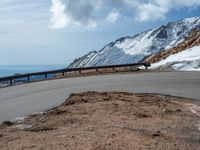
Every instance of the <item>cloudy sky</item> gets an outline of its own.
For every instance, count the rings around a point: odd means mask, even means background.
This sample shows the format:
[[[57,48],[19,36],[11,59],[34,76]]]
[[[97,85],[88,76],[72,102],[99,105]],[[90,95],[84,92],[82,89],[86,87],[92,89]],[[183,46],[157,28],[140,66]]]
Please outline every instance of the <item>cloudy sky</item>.
[[[200,0],[0,0],[0,65],[33,64],[69,64],[74,59],[92,50],[100,50],[104,45],[121,37],[135,34],[151,28],[157,27],[170,21],[173,21],[188,17],[198,16],[200,13]]]

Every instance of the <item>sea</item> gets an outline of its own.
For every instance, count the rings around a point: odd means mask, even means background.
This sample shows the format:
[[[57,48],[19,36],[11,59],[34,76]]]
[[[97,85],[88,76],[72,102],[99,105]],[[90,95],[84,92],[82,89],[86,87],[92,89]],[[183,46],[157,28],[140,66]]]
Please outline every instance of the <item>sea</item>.
[[[61,69],[65,68],[68,66],[66,65],[59,65],[61,64],[55,65],[56,64],[52,65],[48,65],[44,64],[46,65],[0,65],[0,77],[13,76],[11,75],[19,74],[32,73],[34,72],[47,71]]]

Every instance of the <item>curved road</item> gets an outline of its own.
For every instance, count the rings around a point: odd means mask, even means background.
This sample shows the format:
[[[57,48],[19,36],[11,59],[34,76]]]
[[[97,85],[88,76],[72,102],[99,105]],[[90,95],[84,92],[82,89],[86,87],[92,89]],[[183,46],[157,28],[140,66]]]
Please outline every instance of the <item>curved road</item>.
[[[60,104],[67,98],[69,94],[76,92],[81,92],[90,90],[101,91],[123,91],[127,92],[148,93],[158,93],[189,98],[200,100],[200,72],[165,72],[161,73],[151,73],[125,74],[105,75],[93,76],[74,78],[69,78],[54,80],[39,82],[0,89],[0,121],[10,120],[19,117],[25,116],[32,113],[44,111]]]

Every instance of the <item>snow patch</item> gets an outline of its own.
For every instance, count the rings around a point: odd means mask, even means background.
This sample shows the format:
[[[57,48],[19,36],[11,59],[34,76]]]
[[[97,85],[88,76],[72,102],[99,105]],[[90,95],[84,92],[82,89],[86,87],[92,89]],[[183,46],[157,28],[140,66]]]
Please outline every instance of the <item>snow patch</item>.
[[[152,53],[148,52],[148,51],[151,46],[153,42],[153,37],[150,36],[154,30],[151,30],[146,33],[143,33],[143,34],[135,38],[131,38],[127,39],[123,42],[119,43],[119,42],[114,45],[120,49],[121,49],[126,53],[124,54],[134,55],[143,54],[148,55]]]
[[[17,117],[19,118],[12,119],[11,122],[17,123],[21,123],[23,120],[27,118],[28,117]]]
[[[32,125],[22,124],[18,124],[20,125],[16,125],[11,128],[16,128],[22,130],[27,129],[32,127]]]
[[[178,53],[173,55],[171,55],[165,59],[157,63],[152,64],[150,68],[152,69],[156,69],[160,67],[161,66],[171,66],[173,69],[181,71],[200,71],[200,46],[196,46],[191,48]]]
[[[200,117],[200,107],[194,104],[186,104],[186,105],[192,113],[193,113]],[[200,122],[194,125],[196,126],[199,131],[200,129]]]

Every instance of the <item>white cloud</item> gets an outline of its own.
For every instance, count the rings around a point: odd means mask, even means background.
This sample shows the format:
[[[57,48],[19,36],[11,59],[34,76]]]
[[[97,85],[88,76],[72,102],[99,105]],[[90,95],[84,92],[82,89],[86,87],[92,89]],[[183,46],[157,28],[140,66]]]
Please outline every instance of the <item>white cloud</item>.
[[[171,5],[175,4],[176,6],[185,7],[195,7],[200,5],[200,1],[198,0],[170,0],[172,1],[171,4]]]
[[[139,21],[147,21],[152,20],[152,21],[161,19],[165,19],[166,15],[171,11],[174,9],[189,8],[197,7],[200,6],[200,0],[149,0],[145,3],[141,3],[136,6],[136,19]]]
[[[115,23],[118,19],[120,17],[120,13],[118,12],[113,11],[109,13],[106,19],[106,21],[110,22],[111,23]]]
[[[70,0],[52,0],[52,5],[50,11],[52,13],[50,23],[50,27],[52,28],[59,29],[67,27],[72,27],[70,26],[76,27],[80,27],[93,28],[97,27],[97,23],[93,18],[93,11],[95,10],[99,10],[101,6],[102,3],[100,2],[103,0],[97,0],[97,2],[95,2],[92,0],[78,0],[74,1]]]
[[[166,18],[166,16],[170,11],[177,10],[184,8],[192,8],[200,6],[200,0],[52,0],[52,6],[50,10],[52,14],[50,23],[52,28],[62,28],[74,26],[79,27],[93,28],[97,27],[99,21],[105,20],[108,22],[113,23],[118,20],[120,16],[131,17],[135,17],[135,21],[142,21],[140,22],[149,21],[162,20]],[[106,13],[103,11],[111,11],[107,16],[102,16]]]
[[[165,16],[166,14],[169,10],[166,8],[161,7],[148,3],[150,4],[145,4],[138,6],[137,11],[138,11],[137,14],[136,19],[140,21],[147,21],[151,20],[152,21],[160,19],[165,19]]]
[[[60,0],[52,0],[52,6],[50,10],[50,11],[52,14],[52,16],[50,22],[50,28],[52,28],[56,29],[63,28],[70,24],[70,19],[65,12],[66,7],[65,6]]]
[[[97,22],[93,20],[89,20],[88,23],[87,28],[92,29],[92,28],[96,28],[97,26]]]

